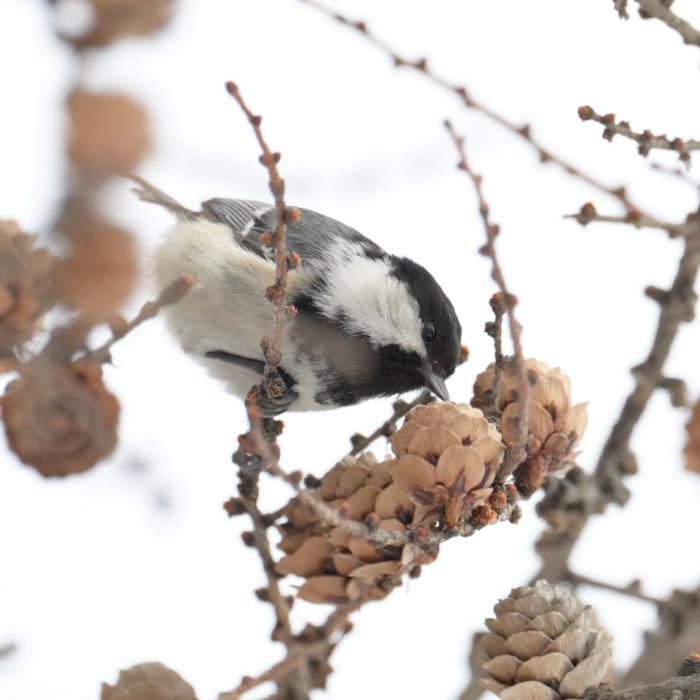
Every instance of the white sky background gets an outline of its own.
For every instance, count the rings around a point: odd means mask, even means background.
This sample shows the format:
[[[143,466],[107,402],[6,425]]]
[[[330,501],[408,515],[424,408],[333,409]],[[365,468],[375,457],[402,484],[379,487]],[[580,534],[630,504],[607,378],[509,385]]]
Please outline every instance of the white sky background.
[[[125,40],[86,58],[85,81],[91,89],[125,91],[139,97],[152,112],[158,147],[139,172],[189,206],[214,195],[269,199],[252,131],[222,85],[233,78],[263,122],[268,142],[281,153],[289,203],[315,209],[351,224],[389,250],[415,258],[434,273],[456,305],[472,359],[447,383],[455,399],[468,401],[473,377],[492,359],[491,341],[482,331],[493,287],[487,261],[475,252],[484,239],[470,182],[453,167],[457,157],[441,123],[448,116],[467,137],[470,160],[484,178],[494,220],[503,226],[498,248],[509,283],[518,296],[527,354],[563,368],[572,377],[575,401],[590,400],[590,420],[581,464],[590,468],[632,382],[627,369],[645,358],[659,309],[642,295],[644,285],[669,285],[682,245],[657,232],[598,225],[583,228],[561,217],[593,199],[601,212],[620,213],[615,202],[564,176],[554,165],[541,166],[528,146],[408,71],[399,71],[359,37],[292,0],[182,0],[174,23],[155,38]],[[114,682],[118,669],[149,660],[164,661],[194,685],[200,700],[209,700],[281,658],[282,648],[268,641],[273,614],[251,594],[264,581],[259,561],[239,540],[246,519],[228,520],[220,506],[236,488],[230,454],[245,423],[242,406],[178,351],[158,320],[139,329],[117,346],[105,379],[122,402],[121,443],[113,458],[83,476],[46,482],[0,445],[0,643],[16,642],[18,653],[0,663],[0,699],[95,699],[102,681]],[[610,0],[447,0],[390,2],[337,0],[334,6],[359,18],[409,56],[428,55],[435,70],[466,84],[474,96],[516,121],[527,121],[546,145],[612,185],[627,183],[635,200],[658,215],[678,221],[697,204],[692,186],[653,172],[628,141],[603,142],[599,125],[579,122],[575,109],[583,103],[669,136],[698,137],[700,53],[658,22],[619,21]],[[542,525],[528,506],[520,526],[492,526],[469,540],[450,542],[422,576],[356,616],[356,629],[336,651],[327,697],[336,700],[358,697],[455,698],[467,679],[466,660],[470,637],[498,598],[529,579],[538,564],[531,545]],[[574,566],[581,572],[621,584],[641,576],[649,593],[664,596],[675,586],[695,587],[700,579],[700,561],[688,556],[697,526],[700,479],[683,473],[681,457],[684,412],[671,409],[667,396],[658,392],[633,438],[642,473],[631,480],[632,502],[593,521],[575,551]],[[47,4],[38,0],[1,0],[0,5],[0,156],[0,217],[15,218],[28,230],[43,231],[58,206],[64,171],[62,98],[78,67],[71,53],[52,35]],[[282,443],[284,466],[322,474],[346,451],[351,432],[372,430],[390,414],[390,400],[325,413],[288,415]],[[587,589],[583,591],[617,639],[615,661],[625,666],[640,650],[641,630],[656,620],[649,605]],[[121,182],[104,193],[110,215],[137,230],[145,260],[170,223],[167,214],[137,201]],[[700,394],[698,322],[682,328],[667,374],[687,378],[694,396]],[[674,11],[700,26],[700,8],[691,0],[676,0]],[[270,506],[289,496],[285,487],[265,478],[263,488]],[[321,619],[326,609],[299,603],[297,619]],[[129,305],[134,310],[149,296],[146,286]],[[672,154],[652,155],[650,160],[674,165]]]

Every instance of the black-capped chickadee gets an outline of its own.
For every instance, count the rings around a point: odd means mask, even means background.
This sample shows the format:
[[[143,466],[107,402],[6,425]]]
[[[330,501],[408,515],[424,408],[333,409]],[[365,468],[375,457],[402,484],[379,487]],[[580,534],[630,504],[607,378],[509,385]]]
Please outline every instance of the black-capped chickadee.
[[[372,241],[337,220],[300,208],[301,218],[286,228],[287,248],[302,257],[298,267],[289,271],[286,298],[298,311],[285,327],[280,368],[287,390],[279,402],[261,407],[267,416],[287,410],[319,410],[354,404],[367,398],[391,395],[427,386],[441,399],[449,398],[445,381],[454,371],[460,357],[461,328],[452,304],[428,270],[409,259],[388,254]],[[173,213],[179,221],[156,253],[155,274],[161,289],[178,276],[192,274],[197,284],[181,302],[166,309],[167,322],[185,351],[207,367],[211,374],[225,381],[233,393],[243,398],[252,386],[260,382],[264,364],[260,341],[272,328],[272,307],[264,293],[275,277],[274,250],[261,244],[260,234],[275,230],[275,206],[254,201],[216,198],[202,203],[200,212],[191,211],[140,178],[131,177],[140,186],[134,190],[142,200],[161,205]]]

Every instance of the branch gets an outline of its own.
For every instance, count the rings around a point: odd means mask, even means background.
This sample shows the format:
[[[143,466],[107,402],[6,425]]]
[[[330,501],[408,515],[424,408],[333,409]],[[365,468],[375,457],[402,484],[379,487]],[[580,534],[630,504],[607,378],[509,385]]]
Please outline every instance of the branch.
[[[641,582],[637,579],[633,580],[628,586],[620,586],[586,576],[580,575],[568,570],[562,578],[576,586],[582,585],[586,585],[606,590],[637,599],[654,605],[660,610],[675,610],[680,611],[684,610],[687,606],[681,606],[673,601],[658,598],[644,594],[641,589]]]
[[[649,228],[666,231],[671,239],[687,234],[689,227],[695,230],[694,215],[682,224],[673,224],[661,221],[646,214],[642,214],[639,210],[632,208],[628,210],[625,216],[618,216],[602,215],[598,213],[595,207],[591,202],[586,202],[576,214],[565,215],[565,218],[573,219],[583,226],[593,222],[617,223],[631,225],[638,229]]]
[[[429,390],[424,390],[414,399],[410,402],[406,402],[400,399],[393,403],[393,412],[390,418],[368,436],[356,433],[350,437],[352,448],[348,455],[354,456],[363,451],[377,439],[380,437],[390,437],[396,430],[396,422],[418,405],[424,405],[434,401],[434,397]]]
[[[85,353],[86,357],[100,363],[109,362],[111,349],[114,344],[144,322],[155,317],[163,307],[177,303],[187,294],[194,284],[194,279],[188,275],[175,280],[164,289],[156,299],[143,305],[136,317],[127,322],[122,319],[111,324],[112,337],[97,349]]]
[[[301,487],[299,473],[289,474],[276,465],[270,468],[269,473],[286,481],[295,491],[298,497],[314,511],[324,524],[342,529],[353,538],[364,539],[375,547],[392,546],[400,546],[412,544],[427,552],[434,552],[439,545],[454,537],[469,537],[485,526],[505,521],[516,522],[520,519],[520,509],[517,503],[507,503],[497,510],[495,518],[487,523],[477,524],[466,521],[461,523],[459,527],[448,531],[442,530],[431,530],[426,527],[419,527],[415,529],[400,531],[377,528],[349,517],[343,506],[336,508],[323,501],[313,490],[308,490]]]
[[[678,137],[671,139],[664,135],[656,135],[648,130],[637,132],[631,129],[629,122],[625,121],[616,122],[615,114],[609,113],[604,115],[598,114],[591,106],[583,106],[578,108],[578,115],[582,121],[594,120],[605,127],[602,133],[602,137],[611,142],[616,134],[635,141],[638,145],[638,153],[646,158],[652,149],[669,150],[677,153],[681,161],[689,167],[691,158],[690,151],[700,150],[700,140],[685,140]]]
[[[613,0],[614,6],[619,15],[623,19],[629,19],[629,15],[627,11],[627,4],[628,0]]]
[[[275,570],[275,562],[272,555],[267,532],[269,524],[257,506],[259,491],[257,475],[246,474],[242,471],[239,475],[240,481],[238,487],[240,496],[238,501],[251,519],[253,526],[253,531],[249,533],[243,533],[245,543],[255,548],[260,556],[267,579],[266,599],[272,605],[276,615],[277,623],[274,634],[287,645],[292,636],[292,632],[289,617],[290,606],[280,590],[278,583],[280,577]]]
[[[316,0],[298,0],[340,23],[357,31],[370,43],[390,58],[396,67],[407,67],[415,70],[432,83],[446,90],[456,96],[466,108],[474,110],[526,141],[536,152],[541,162],[551,162],[556,164],[569,175],[582,181],[599,191],[615,198],[627,209],[634,207],[624,187],[610,187],[551,152],[539,141],[533,137],[529,125],[518,125],[479,101],[473,98],[464,86],[454,84],[449,80],[433,71],[426,58],[412,60],[398,54],[396,50],[370,31],[365,21],[353,21],[341,14],[335,12]]]
[[[660,683],[637,687],[625,690],[615,691],[605,688],[589,689],[584,696],[583,700],[696,700],[700,695],[700,661],[695,654],[683,663],[676,676]]]
[[[281,359],[281,342],[288,315],[296,312],[286,305],[286,288],[289,265],[285,239],[286,225],[299,220],[300,212],[293,208],[287,208],[284,200],[285,184],[278,171],[277,165],[282,154],[270,150],[260,127],[262,117],[253,113],[248,107],[235,83],[229,81],[226,85],[227,90],[240,106],[252,127],[261,150],[260,163],[268,170],[270,190],[274,198],[276,217],[276,229],[269,242],[275,247],[276,272],[274,284],[266,289],[268,298],[274,308],[274,317],[271,335],[262,339],[261,344],[265,360],[263,387],[266,394],[274,400],[282,398],[286,390],[286,386],[277,369]]]
[[[508,325],[514,348],[514,359],[518,380],[518,401],[520,405],[517,427],[517,437],[515,445],[509,447],[496,479],[502,483],[527,457],[526,446],[528,436],[530,387],[526,369],[521,340],[521,326],[515,316],[514,308],[517,301],[516,297],[509,292],[497,255],[495,240],[499,232],[499,226],[490,222],[489,207],[482,192],[482,178],[471,169],[467,160],[463,137],[459,136],[450,122],[446,120],[445,125],[458,151],[460,159],[457,167],[468,175],[474,186],[478,201],[480,213],[486,234],[486,243],[479,251],[491,260],[492,268],[492,277],[499,288],[501,296],[499,300],[504,306],[508,320]]]
[[[645,292],[660,305],[660,313],[653,341],[646,360],[632,370],[635,381],[634,388],[627,398],[604,446],[593,473],[589,475],[576,468],[562,479],[549,481],[545,497],[538,505],[538,511],[554,527],[540,538],[537,548],[542,558],[541,568],[533,579],[544,578],[555,581],[566,577],[571,552],[591,515],[603,512],[610,503],[624,504],[630,495],[623,481],[625,476],[636,472],[636,461],[630,449],[631,436],[655,389],[668,384],[663,374],[663,368],[682,323],[692,321],[696,299],[694,288],[700,264],[700,224],[696,224],[695,233],[684,238],[684,248],[673,283],[668,291],[650,287]]]
[[[632,433],[643,413],[651,396],[663,379],[663,369],[681,324],[693,320],[696,297],[694,289],[700,263],[700,225],[696,224],[695,235],[684,240],[685,245],[674,281],[666,296],[656,299],[661,308],[652,346],[645,361],[632,370],[636,385],[628,397],[604,447],[595,469],[595,478],[602,490],[600,507],[612,502],[625,503],[629,492],[621,483],[621,477],[635,470],[634,460],[629,445]]]
[[[686,44],[700,46],[700,32],[687,22],[674,13],[670,8],[673,0],[635,0],[639,5],[639,14],[644,19],[654,18],[659,20],[675,31],[679,33]]]

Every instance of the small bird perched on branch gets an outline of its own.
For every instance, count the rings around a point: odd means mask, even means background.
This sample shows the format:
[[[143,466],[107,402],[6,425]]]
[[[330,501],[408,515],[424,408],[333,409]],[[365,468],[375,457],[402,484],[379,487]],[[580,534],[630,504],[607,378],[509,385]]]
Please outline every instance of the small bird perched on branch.
[[[287,248],[301,256],[300,264],[288,272],[286,295],[297,312],[285,327],[279,372],[285,384],[284,395],[261,406],[263,415],[273,416],[286,410],[319,410],[354,404],[368,398],[392,395],[427,386],[441,399],[449,398],[445,382],[460,360],[461,327],[451,302],[429,272],[410,259],[390,255],[369,239],[344,224],[310,210],[300,209],[300,219],[286,226]],[[165,310],[168,324],[186,352],[205,365],[211,374],[225,381],[231,392],[243,398],[261,379],[265,365],[260,341],[271,329],[273,310],[265,291],[275,280],[274,249],[261,243],[261,234],[275,230],[275,205],[246,200],[212,199],[202,203],[200,212],[191,211],[139,177],[131,177],[140,187],[133,189],[143,201],[159,204],[175,215],[178,222],[156,254],[156,276],[161,289],[183,273],[193,275],[197,284],[181,302]]]

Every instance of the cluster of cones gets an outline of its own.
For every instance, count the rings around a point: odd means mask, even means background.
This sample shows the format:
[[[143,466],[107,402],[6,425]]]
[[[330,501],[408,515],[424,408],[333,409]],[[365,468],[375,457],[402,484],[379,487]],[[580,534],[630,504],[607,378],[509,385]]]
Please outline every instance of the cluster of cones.
[[[346,458],[334,467],[303,497],[296,497],[288,504],[280,547],[286,554],[278,564],[278,573],[304,577],[298,596],[312,602],[337,604],[385,597],[406,573],[415,575],[422,565],[435,559],[438,546],[429,546],[431,532],[459,533],[464,526],[480,527],[507,513],[519,494],[528,496],[552,473],[562,474],[574,465],[575,449],[585,428],[585,404],[572,405],[568,377],[536,360],[526,361],[531,390],[526,460],[516,469],[514,483],[499,483],[498,474],[504,452],[512,446],[518,409],[517,382],[514,366],[508,360],[502,366],[497,387],[493,365],[476,378],[473,405],[439,402],[414,408],[390,439],[393,457],[380,462],[370,453]],[[336,515],[335,521],[324,516],[323,509]]]
[[[57,216],[56,229],[67,255],[58,256],[37,245],[36,237],[24,234],[14,221],[0,221],[0,374],[12,371],[18,373],[0,400],[0,407],[9,445],[20,460],[46,476],[60,476],[85,471],[112,452],[117,441],[118,402],[103,384],[100,364],[83,352],[87,335],[94,326],[108,322],[117,333],[126,324],[116,311],[132,291],[137,279],[136,247],[131,233],[111,223],[99,210],[101,189],[117,175],[134,169],[148,153],[153,142],[148,114],[140,103],[126,94],[93,92],[77,85],[66,98],[68,137],[65,149],[71,168],[62,212]],[[144,3],[137,0],[90,0],[91,23],[76,33],[66,26],[60,37],[77,52],[105,47],[124,35],[147,35],[163,27],[172,15],[174,0]],[[72,318],[66,326],[43,328],[46,314],[56,307],[62,311],[52,319]]]

